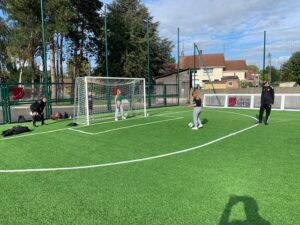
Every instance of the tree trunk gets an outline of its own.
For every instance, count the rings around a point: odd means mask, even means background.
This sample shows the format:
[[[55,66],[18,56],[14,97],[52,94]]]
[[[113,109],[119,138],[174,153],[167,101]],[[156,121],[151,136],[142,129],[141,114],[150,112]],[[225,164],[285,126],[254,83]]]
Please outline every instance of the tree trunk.
[[[23,71],[26,61],[25,59],[21,64],[20,62],[20,68],[19,81],[17,82],[22,83],[22,79]]]
[[[31,98],[33,99],[37,96],[34,96],[34,90],[35,86],[34,88],[35,72],[35,52],[34,45],[33,42],[30,50],[31,71],[31,85],[32,83],[31,92]]]
[[[61,86],[59,83],[60,83],[60,78],[59,59],[59,33],[57,33],[56,36],[55,48],[56,52],[56,84],[57,82],[56,91],[56,99],[59,98],[60,94]]]
[[[61,34],[60,37],[60,57],[59,68],[60,72],[61,82],[62,83],[64,82],[63,63],[63,34]]]
[[[64,96],[64,81],[63,66],[63,34],[60,34],[60,50],[59,54],[60,52],[59,61],[59,72],[60,76],[61,88],[61,98],[65,97]]]

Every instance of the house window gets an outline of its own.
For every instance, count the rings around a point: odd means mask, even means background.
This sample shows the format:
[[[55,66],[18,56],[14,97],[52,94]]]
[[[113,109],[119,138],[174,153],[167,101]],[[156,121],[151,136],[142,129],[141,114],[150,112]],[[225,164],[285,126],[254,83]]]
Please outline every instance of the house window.
[[[192,81],[192,87],[195,88],[197,87],[199,83],[199,79],[197,79],[193,78]]]
[[[204,68],[203,71],[204,69],[204,74],[209,75],[211,75],[213,72],[213,68]]]
[[[233,82],[231,81],[229,81],[228,84],[228,86],[233,86]]]

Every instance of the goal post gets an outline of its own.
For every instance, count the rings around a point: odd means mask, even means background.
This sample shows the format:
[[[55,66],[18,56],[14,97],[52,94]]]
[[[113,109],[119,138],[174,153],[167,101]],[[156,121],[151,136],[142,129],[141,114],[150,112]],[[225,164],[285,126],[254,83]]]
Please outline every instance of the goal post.
[[[146,87],[144,78],[133,78],[111,77],[89,77],[77,77],[75,82],[74,111],[74,122],[83,125],[89,125],[95,121],[115,119],[115,116],[122,117],[126,117],[141,116],[146,117]],[[123,112],[123,114],[115,114],[116,109],[114,99],[119,89],[121,93],[120,96]]]

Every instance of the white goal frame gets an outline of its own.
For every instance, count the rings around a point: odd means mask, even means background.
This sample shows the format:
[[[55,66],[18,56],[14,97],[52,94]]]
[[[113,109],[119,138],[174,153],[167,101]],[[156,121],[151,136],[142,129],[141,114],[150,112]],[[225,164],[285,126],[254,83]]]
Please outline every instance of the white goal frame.
[[[80,93],[80,91],[78,87],[77,88],[77,83],[79,79],[84,80],[84,87],[85,109],[86,121],[85,125],[89,126],[90,124],[90,115],[88,94],[89,94],[88,86],[89,80],[94,80],[92,79],[99,80],[114,80],[135,81],[139,81],[142,83],[143,99],[143,106],[138,110],[143,110],[143,117],[147,117],[146,95],[146,83],[145,78],[138,78],[118,77],[101,77],[87,76],[85,77],[77,77],[76,80],[75,84],[74,103],[74,122],[76,122],[76,115],[80,115],[80,110],[78,106],[77,106]]]

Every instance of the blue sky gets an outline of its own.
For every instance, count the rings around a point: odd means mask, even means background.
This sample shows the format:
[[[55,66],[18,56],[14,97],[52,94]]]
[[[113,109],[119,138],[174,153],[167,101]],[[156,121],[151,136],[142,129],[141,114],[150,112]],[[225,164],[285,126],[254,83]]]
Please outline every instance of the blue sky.
[[[203,50],[203,53],[224,53],[226,59],[245,59],[248,64],[253,64],[261,67],[263,55],[263,31],[267,30],[267,54],[271,52],[272,58],[272,64],[278,67],[291,56],[294,51],[300,51],[300,0],[198,0],[141,0],[149,9],[150,13],[160,24],[159,30],[161,36],[165,37],[173,41],[174,45],[173,56],[177,58],[177,27],[180,27],[180,49],[183,50],[185,55],[193,55],[193,44],[197,43],[198,47]],[[104,0],[105,3],[110,3],[112,0]]]
[[[278,67],[290,57],[293,52],[300,51],[300,0],[198,0],[141,0],[149,9],[155,21],[159,21],[160,25],[160,32],[161,36],[169,38],[177,46],[177,27],[180,27],[180,50],[186,55],[193,55],[193,45],[195,42],[204,53],[224,53],[226,59],[245,59],[248,64],[252,64],[262,67],[263,49],[263,34],[266,29],[267,37],[266,54],[271,54],[272,64]],[[177,51],[176,46],[173,51],[173,56],[177,58]],[[105,0],[105,2],[110,4],[111,0]]]

